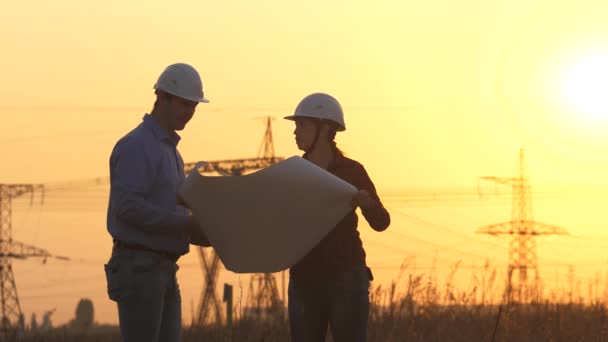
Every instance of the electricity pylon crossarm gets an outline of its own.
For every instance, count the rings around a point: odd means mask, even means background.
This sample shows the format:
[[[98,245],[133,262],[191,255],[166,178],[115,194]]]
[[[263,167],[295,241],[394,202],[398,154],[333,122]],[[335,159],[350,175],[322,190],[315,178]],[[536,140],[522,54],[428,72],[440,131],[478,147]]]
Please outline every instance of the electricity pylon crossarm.
[[[535,236],[546,235],[568,235],[569,233],[564,229],[558,226],[532,221],[513,220],[501,223],[483,226],[476,230],[476,233],[482,234],[486,234],[494,236],[503,235],[514,235],[514,234]]]
[[[283,158],[277,157],[271,157],[267,158],[256,158],[236,159],[230,160],[208,161],[199,166],[198,172],[207,173],[216,172],[225,175],[241,175],[246,172],[264,168],[283,160]],[[185,163],[184,168],[185,172],[188,173],[194,168],[197,163],[193,162]]]
[[[35,246],[28,245],[17,241],[13,241],[8,245],[8,249],[0,251],[0,257],[10,257],[18,259],[25,259],[29,257],[41,257],[45,258],[53,256],[46,250]]]

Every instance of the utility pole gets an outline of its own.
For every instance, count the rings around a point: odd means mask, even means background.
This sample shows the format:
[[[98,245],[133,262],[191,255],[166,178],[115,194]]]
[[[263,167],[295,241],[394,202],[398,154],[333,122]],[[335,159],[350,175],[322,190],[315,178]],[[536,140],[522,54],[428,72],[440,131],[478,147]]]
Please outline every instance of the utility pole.
[[[0,336],[5,336],[15,331],[22,314],[16,285],[12,268],[12,259],[25,259],[29,257],[40,257],[45,258],[53,256],[47,251],[37,247],[14,241],[12,237],[12,203],[13,199],[26,194],[31,194],[31,201],[33,204],[34,192],[44,192],[44,185],[34,184],[0,184],[0,292],[2,308],[0,320]]]
[[[511,237],[509,248],[509,266],[507,272],[507,301],[528,302],[537,300],[539,295],[539,278],[536,243],[536,237],[544,235],[562,235],[567,233],[563,228],[556,226],[534,221],[532,216],[531,187],[525,171],[524,151],[520,148],[519,157],[519,175],[515,177],[496,177],[492,176],[480,177],[481,180],[492,181],[499,184],[510,185],[512,189],[512,217],[510,221],[480,227],[476,232],[482,234],[488,234],[493,236],[506,235]]]
[[[221,306],[216,294],[216,285],[220,270],[221,263],[218,256],[212,248],[206,249],[202,247],[198,247],[202,270],[205,276],[205,280],[198,309],[198,315],[193,321],[198,326],[213,322],[217,324],[222,324]],[[274,155],[274,147],[272,136],[271,117],[266,117],[266,131],[260,149],[264,153],[257,158],[211,161],[207,162],[197,171],[203,173],[216,172],[226,176],[240,176],[247,172],[265,168],[284,159]],[[185,173],[189,173],[197,163],[185,163]]]

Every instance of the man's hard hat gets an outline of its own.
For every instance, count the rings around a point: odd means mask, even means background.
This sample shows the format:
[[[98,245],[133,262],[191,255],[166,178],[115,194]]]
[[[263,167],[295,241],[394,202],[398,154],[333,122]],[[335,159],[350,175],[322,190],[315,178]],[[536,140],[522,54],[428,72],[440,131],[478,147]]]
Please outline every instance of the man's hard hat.
[[[168,66],[161,74],[158,79],[153,88],[190,101],[207,103],[210,101],[204,97],[203,85],[199,73],[190,65],[183,63],[177,63]]]
[[[338,101],[330,95],[323,93],[314,93],[305,97],[297,106],[293,115],[284,117],[288,120],[295,120],[296,118],[303,117],[313,118],[332,121],[338,125],[337,131],[343,131],[346,129],[344,121],[344,116],[342,108]]]

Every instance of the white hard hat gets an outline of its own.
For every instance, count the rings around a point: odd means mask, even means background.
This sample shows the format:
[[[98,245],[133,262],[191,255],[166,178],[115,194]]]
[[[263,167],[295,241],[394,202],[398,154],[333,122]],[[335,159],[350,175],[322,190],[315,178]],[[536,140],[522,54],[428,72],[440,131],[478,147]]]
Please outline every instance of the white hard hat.
[[[153,88],[190,101],[207,103],[210,101],[204,97],[203,86],[199,73],[190,65],[183,63],[177,63],[168,66],[161,74],[158,79]]]
[[[344,116],[342,108],[337,100],[328,94],[322,93],[313,93],[304,98],[297,106],[293,115],[284,117],[288,120],[294,120],[299,117],[304,117],[313,118],[335,122],[338,126],[337,131],[343,131],[346,129],[344,121]]]

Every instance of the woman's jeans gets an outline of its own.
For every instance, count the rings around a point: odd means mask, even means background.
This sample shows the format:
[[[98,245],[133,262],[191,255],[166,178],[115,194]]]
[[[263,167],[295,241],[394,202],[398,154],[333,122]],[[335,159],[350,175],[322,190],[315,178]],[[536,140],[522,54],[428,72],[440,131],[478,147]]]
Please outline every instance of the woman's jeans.
[[[330,327],[334,342],[365,342],[367,338],[367,324],[369,312],[369,290],[371,273],[367,267],[361,265],[350,271],[342,272],[335,275],[328,280],[314,285],[300,284],[291,279],[289,285],[289,313],[291,342],[325,342],[328,326]]]
[[[125,342],[171,342],[180,340],[181,330],[181,298],[179,289],[176,279],[177,266],[175,261],[153,252],[127,249],[115,249],[111,258],[105,266],[109,298],[117,302],[119,315],[120,329]]]

